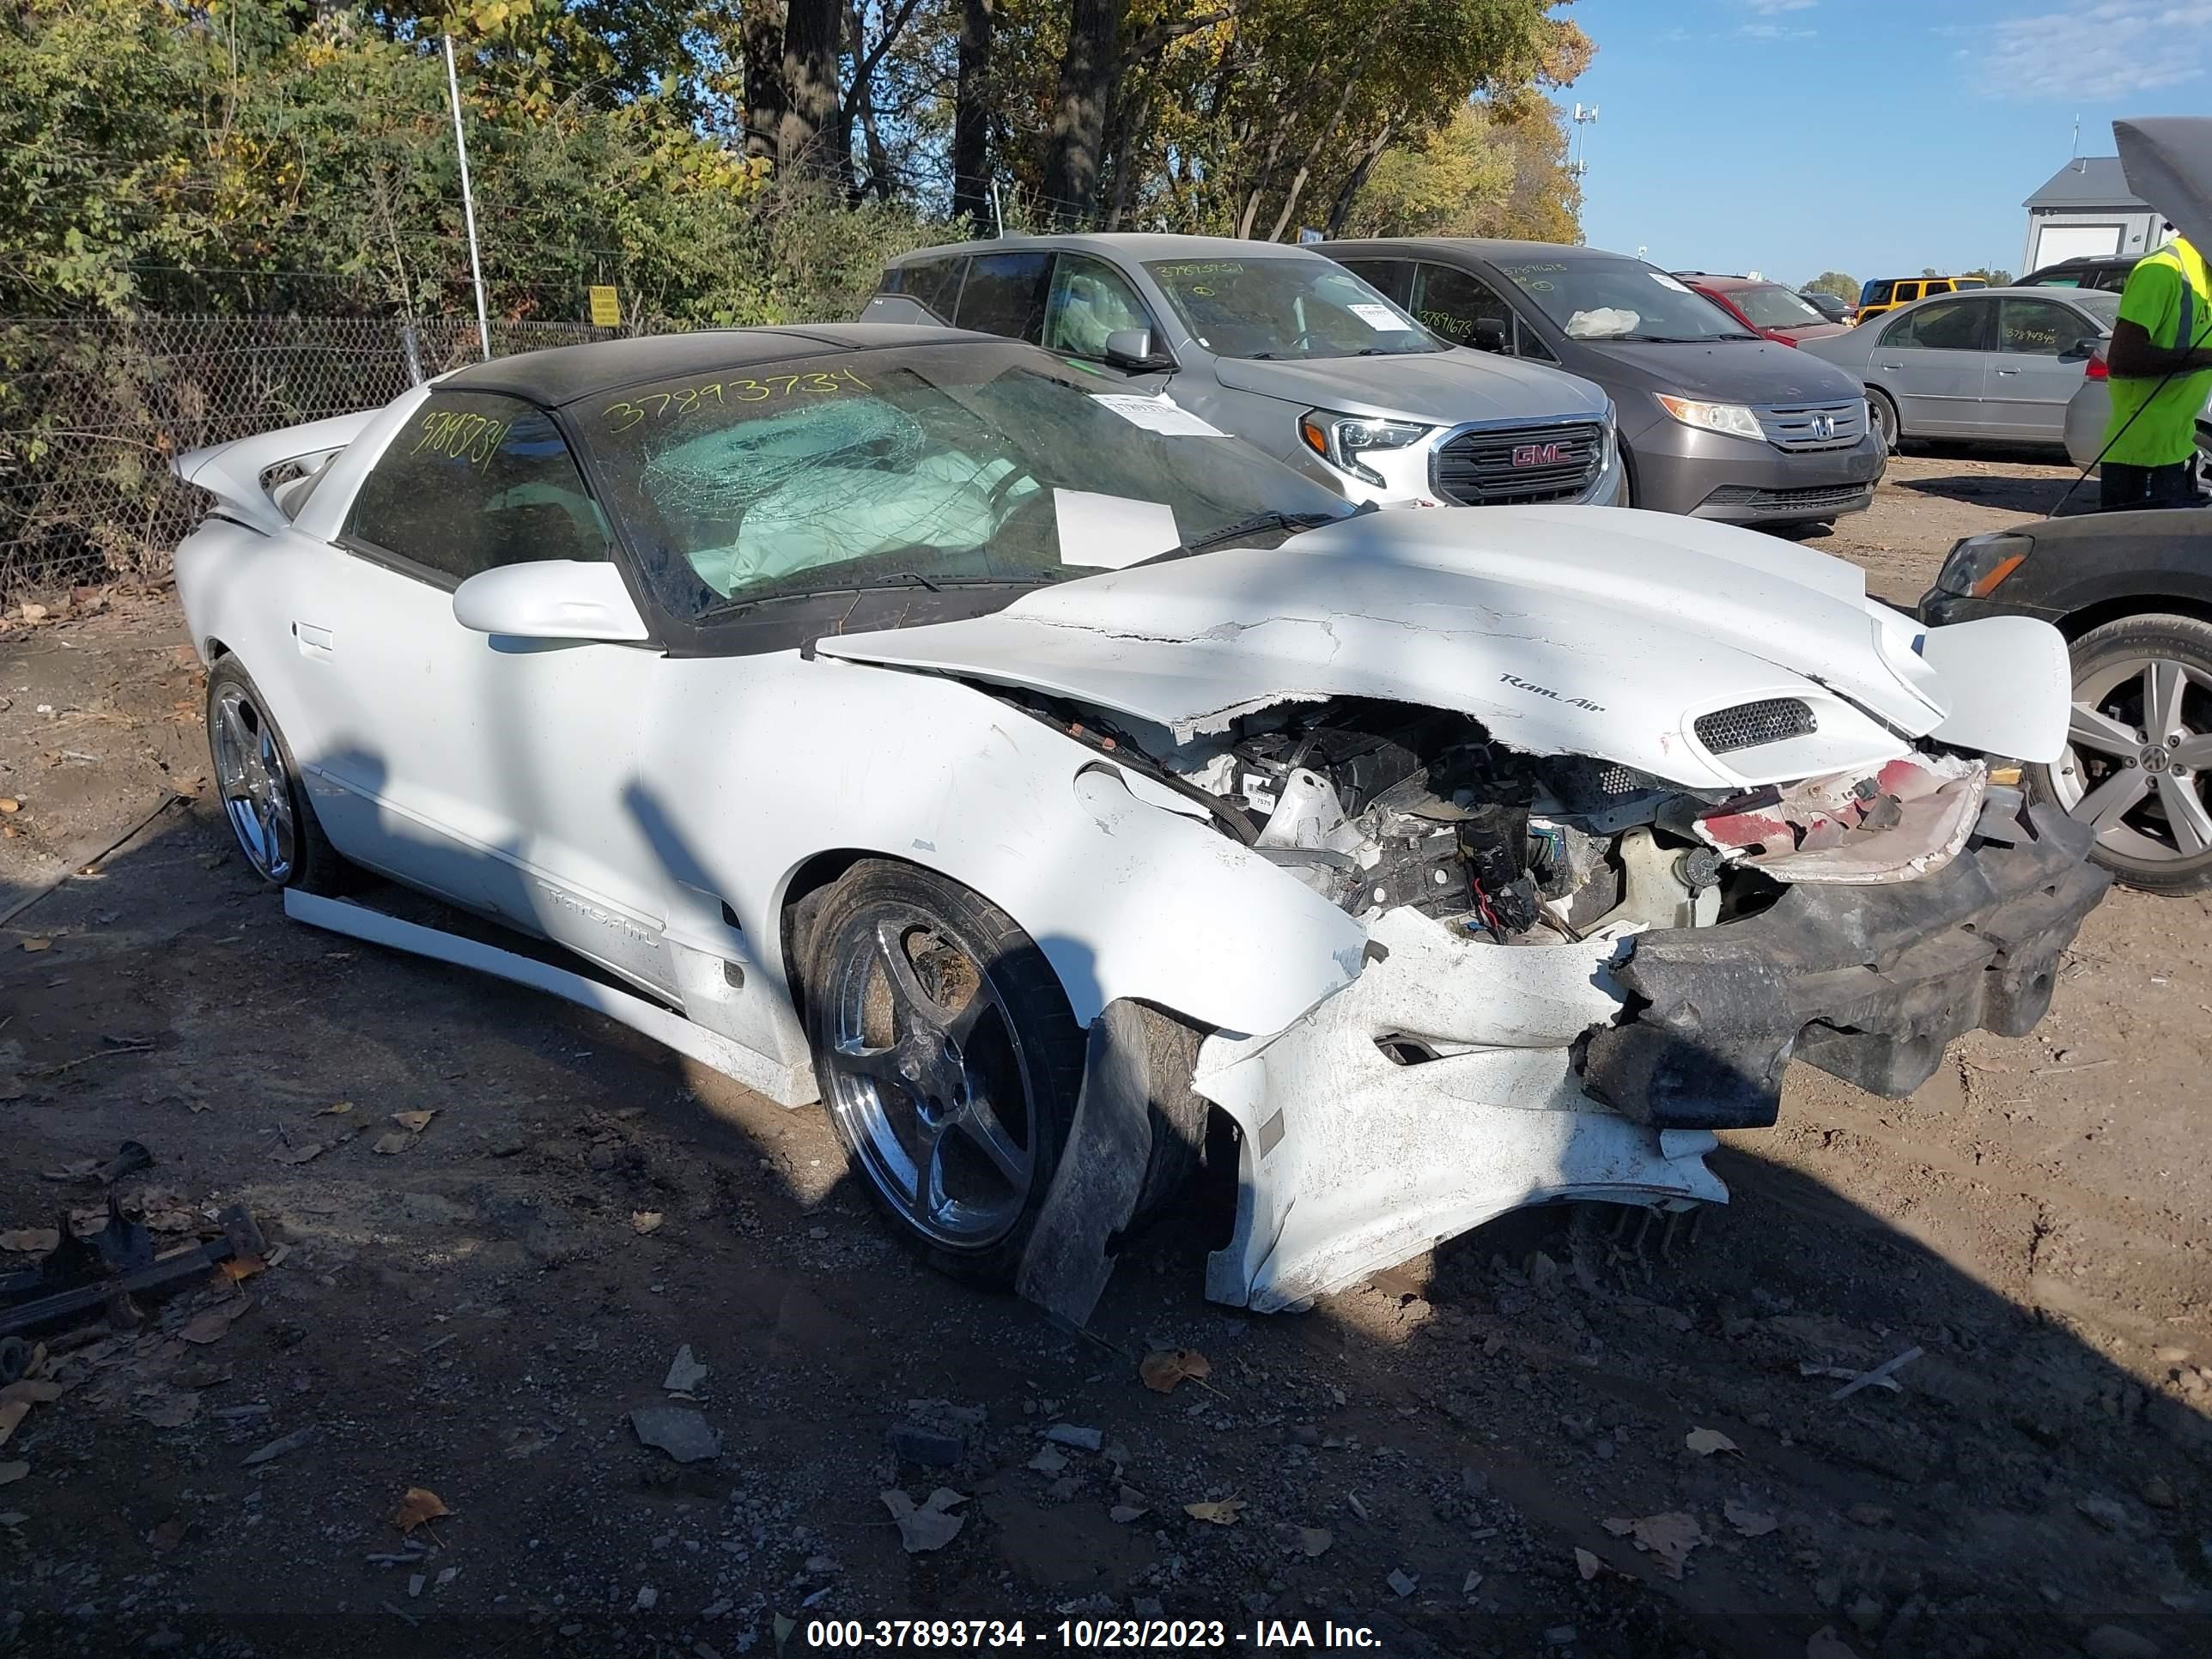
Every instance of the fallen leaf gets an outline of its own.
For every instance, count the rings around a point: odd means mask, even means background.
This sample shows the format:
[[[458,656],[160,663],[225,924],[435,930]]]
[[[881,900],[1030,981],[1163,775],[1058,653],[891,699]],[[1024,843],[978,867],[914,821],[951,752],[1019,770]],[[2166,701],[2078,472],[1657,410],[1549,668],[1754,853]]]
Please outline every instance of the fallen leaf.
[[[658,1212],[640,1211],[632,1212],[631,1223],[634,1231],[641,1235],[647,1235],[659,1230],[665,1219],[665,1213]]]
[[[393,1155],[404,1152],[411,1143],[412,1136],[404,1131],[395,1131],[380,1137],[373,1145],[372,1151],[377,1154]]]
[[[963,1528],[965,1517],[951,1512],[954,1506],[967,1501],[966,1496],[943,1487],[935,1489],[919,1506],[901,1489],[888,1489],[879,1495],[894,1516],[906,1552],[911,1553],[934,1552],[949,1544]]]
[[[197,1419],[200,1405],[199,1395],[189,1389],[161,1389],[155,1391],[151,1398],[134,1408],[134,1414],[158,1428],[176,1428],[184,1426]]]
[[[0,814],[14,814],[21,811],[21,803],[19,799],[10,797],[0,797]]]
[[[1595,1579],[1602,1569],[1602,1562],[1595,1553],[1584,1548],[1576,1547],[1574,1553],[1579,1575],[1585,1582]]]
[[[1728,1499],[1723,1507],[1724,1516],[1731,1526],[1742,1535],[1747,1537],[1762,1536],[1775,1530],[1778,1525],[1778,1519],[1771,1515],[1757,1511],[1735,1499]]]
[[[0,1250],[39,1254],[49,1253],[58,1246],[60,1235],[57,1229],[22,1229],[0,1233]]]
[[[270,1153],[270,1159],[289,1165],[303,1164],[318,1156],[325,1149],[320,1142],[309,1142],[301,1146],[283,1147]]]
[[[410,1534],[415,1528],[433,1520],[450,1515],[451,1511],[435,1493],[425,1488],[410,1487],[405,1492],[400,1504],[389,1518],[403,1534]]]
[[[233,1322],[253,1306],[252,1298],[242,1296],[230,1298],[204,1310],[186,1322],[176,1334],[181,1340],[198,1345],[211,1344],[227,1334]]]
[[[1041,1447],[1026,1465],[1030,1470],[1056,1476],[1065,1471],[1068,1464],[1067,1456],[1050,1443]]]
[[[391,1121],[412,1133],[419,1133],[427,1127],[436,1114],[434,1109],[398,1112],[391,1115]]]
[[[1656,1555],[1670,1578],[1681,1579],[1689,1554],[1694,1548],[1708,1541],[1695,1517],[1685,1512],[1672,1511],[1635,1519],[1627,1525],[1636,1547]],[[1615,1530],[1615,1523],[1610,1520],[1605,1523],[1608,1531]]]
[[[1147,1353],[1139,1364],[1139,1376],[1146,1388],[1167,1395],[1185,1379],[1203,1379],[1211,1375],[1211,1364],[1203,1354],[1194,1350],[1158,1350]]]
[[[1199,1502],[1185,1504],[1184,1512],[1194,1519],[1217,1525],[1227,1526],[1235,1524],[1240,1517],[1242,1510],[1247,1506],[1247,1501],[1239,1498],[1232,1498],[1223,1500]]]
[[[350,1113],[354,1109],[352,1102],[341,1100],[319,1110],[316,1115],[343,1115]]]
[[[1723,1452],[1736,1452],[1740,1449],[1729,1437],[1716,1430],[1698,1428],[1689,1432],[1685,1438],[1685,1445],[1691,1452],[1702,1456]]]
[[[49,937],[28,937],[21,941],[21,949],[27,952],[42,952],[51,949],[54,941]]]
[[[180,1518],[173,1517],[159,1524],[151,1530],[147,1538],[149,1547],[156,1553],[165,1553],[174,1549],[183,1541],[187,1524]]]
[[[265,1270],[269,1263],[261,1256],[247,1254],[228,1258],[218,1265],[218,1273],[234,1285]]]
[[[1125,1504],[1115,1505],[1109,1509],[1109,1519],[1118,1524],[1125,1524],[1134,1521],[1151,1512],[1148,1506]]]

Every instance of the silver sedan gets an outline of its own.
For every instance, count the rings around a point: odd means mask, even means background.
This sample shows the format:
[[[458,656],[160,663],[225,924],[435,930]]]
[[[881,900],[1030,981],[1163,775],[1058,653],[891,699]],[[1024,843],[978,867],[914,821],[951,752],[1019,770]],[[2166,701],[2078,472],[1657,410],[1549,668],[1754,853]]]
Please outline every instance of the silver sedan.
[[[2100,372],[2087,374],[2066,406],[2063,434],[2068,453],[2076,467],[2087,471],[2100,461],[2106,438],[2111,407],[2109,380]],[[2197,450],[2212,465],[2212,398],[2197,417]]]
[[[2083,382],[2088,363],[2109,338],[2120,295],[2105,291],[1995,289],[1936,296],[1881,315],[1844,334],[1808,341],[1801,348],[1856,375],[1867,388],[1871,417],[1893,449],[1901,439],[1942,438],[2058,444],[2064,442],[2068,403]]]

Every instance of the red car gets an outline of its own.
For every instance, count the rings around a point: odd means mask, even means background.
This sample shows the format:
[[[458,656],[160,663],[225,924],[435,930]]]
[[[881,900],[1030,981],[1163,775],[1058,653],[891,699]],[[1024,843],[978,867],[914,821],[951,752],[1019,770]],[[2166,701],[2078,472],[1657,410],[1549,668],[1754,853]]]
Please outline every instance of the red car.
[[[1847,325],[1829,320],[1795,291],[1782,283],[1740,276],[1688,271],[1674,273],[1678,279],[1734,316],[1762,337],[1795,346],[1804,340],[1849,331]]]

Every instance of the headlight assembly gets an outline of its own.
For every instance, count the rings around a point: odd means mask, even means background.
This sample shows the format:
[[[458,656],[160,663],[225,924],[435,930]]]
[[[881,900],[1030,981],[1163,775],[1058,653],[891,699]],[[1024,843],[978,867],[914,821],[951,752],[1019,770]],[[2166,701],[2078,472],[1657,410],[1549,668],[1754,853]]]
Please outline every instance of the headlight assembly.
[[[1676,421],[1696,428],[1757,441],[1764,441],[1766,435],[1751,409],[1742,405],[1699,401],[1661,394],[1656,398],[1665,411]]]
[[[1936,580],[1937,588],[1948,593],[1987,599],[2024,562],[2033,550],[2033,538],[2013,532],[1993,532],[1965,538],[1954,546]]]
[[[1348,416],[1316,409],[1300,417],[1299,436],[1309,448],[1341,470],[1353,474],[1378,487],[1388,487],[1386,479],[1358,459],[1364,451],[1401,449],[1419,441],[1433,429],[1428,425],[1372,417]]]

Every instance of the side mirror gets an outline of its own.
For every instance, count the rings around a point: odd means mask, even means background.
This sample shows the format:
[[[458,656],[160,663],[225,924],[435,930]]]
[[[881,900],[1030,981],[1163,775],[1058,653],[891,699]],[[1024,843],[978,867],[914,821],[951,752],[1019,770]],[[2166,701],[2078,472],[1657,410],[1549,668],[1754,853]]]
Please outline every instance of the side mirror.
[[[454,618],[465,628],[490,635],[538,641],[641,642],[651,636],[615,565],[611,562],[549,560],[514,564],[483,571],[462,581],[453,596]]]
[[[1126,329],[1109,332],[1104,343],[1104,360],[1109,366],[1132,372],[1142,372],[1171,367],[1170,362],[1165,356],[1154,352],[1150,329]]]
[[[2101,343],[2096,337],[2084,337],[2069,344],[2058,355],[2058,361],[2064,362],[2082,362],[2094,356]]]
[[[1507,337],[1504,328],[1498,322],[1487,319],[1478,319],[1474,323],[1470,343],[1475,349],[1493,353],[1504,353],[1507,349]]]

